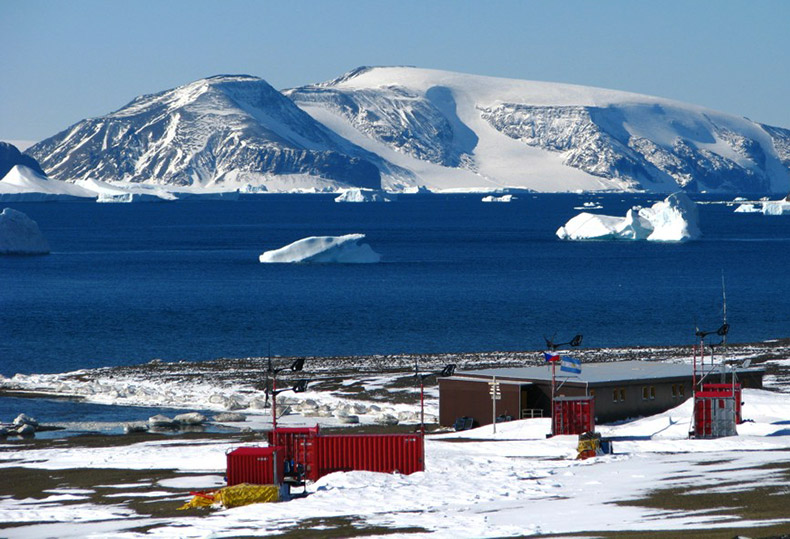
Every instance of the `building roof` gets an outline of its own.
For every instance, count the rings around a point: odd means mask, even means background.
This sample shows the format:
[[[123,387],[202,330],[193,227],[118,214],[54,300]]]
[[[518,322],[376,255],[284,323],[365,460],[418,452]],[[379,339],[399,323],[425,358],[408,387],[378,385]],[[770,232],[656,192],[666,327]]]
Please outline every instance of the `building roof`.
[[[619,362],[593,363],[584,363],[580,375],[561,371],[558,365],[556,372],[556,379],[567,383],[600,384],[615,382],[631,382],[649,379],[690,379],[693,374],[693,365],[682,363],[672,363],[661,361],[621,361]],[[465,371],[457,371],[452,378],[473,378],[490,379],[494,376],[503,381],[544,382],[550,382],[552,378],[551,369],[548,364],[543,366],[500,368]],[[739,373],[755,371],[763,371],[763,368],[735,369]],[[720,372],[717,365],[714,372]],[[710,370],[710,366],[705,366],[706,371]],[[698,376],[702,375],[699,368]]]

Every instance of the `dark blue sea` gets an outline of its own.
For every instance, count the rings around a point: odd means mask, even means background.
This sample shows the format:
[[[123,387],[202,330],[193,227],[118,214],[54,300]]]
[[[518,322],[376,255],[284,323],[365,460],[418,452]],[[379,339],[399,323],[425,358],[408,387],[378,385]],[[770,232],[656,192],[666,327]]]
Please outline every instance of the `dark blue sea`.
[[[52,246],[52,254],[40,257],[0,257],[0,374],[65,372],[76,369],[147,362],[152,359],[197,361],[223,357],[262,356],[270,349],[277,355],[343,355],[540,349],[545,334],[561,340],[582,332],[586,347],[693,343],[694,327],[718,328],[722,315],[722,278],[724,274],[732,343],[790,336],[790,218],[733,213],[733,206],[710,204],[699,205],[702,240],[681,244],[561,241],[554,235],[584,201],[600,201],[606,214],[621,215],[634,204],[651,204],[659,197],[611,195],[523,195],[508,204],[481,204],[481,195],[403,196],[391,204],[337,204],[330,195],[265,195],[237,201],[187,201],[160,204],[6,203],[35,219]],[[383,257],[380,264],[301,265],[259,264],[257,255],[307,236],[358,233]]]

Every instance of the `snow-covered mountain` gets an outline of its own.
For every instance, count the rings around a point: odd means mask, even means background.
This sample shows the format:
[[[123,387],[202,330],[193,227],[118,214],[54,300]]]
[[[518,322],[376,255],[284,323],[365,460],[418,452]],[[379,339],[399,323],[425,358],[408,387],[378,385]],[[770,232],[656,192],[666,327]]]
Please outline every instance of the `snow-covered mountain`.
[[[212,77],[157,94],[138,97],[120,110],[102,117],[84,120],[30,148],[27,153],[37,158],[49,176],[56,179],[140,182],[215,190],[234,190],[249,185],[275,191],[307,189],[336,189],[340,187],[380,188],[380,175],[377,167],[363,157],[366,153],[343,140],[314,120],[262,79],[242,75]]]
[[[244,75],[212,77],[154,95],[142,96],[108,116],[85,120],[27,150],[52,178],[70,181],[89,180],[154,184],[193,191],[259,191],[338,190],[355,187],[402,191],[425,185],[432,190],[489,190],[519,188],[545,192],[611,190],[669,192],[681,190],[749,193],[790,192],[790,130],[758,124],[747,119],[665,99],[597,88],[487,77],[406,67],[360,68],[332,81],[279,92],[261,79]]]
[[[357,144],[412,173],[411,177],[383,172],[383,186],[396,189],[416,183],[436,189],[502,187],[520,187],[543,191],[595,190],[700,191],[747,192],[786,192],[790,187],[790,130],[760,125],[750,120],[683,103],[631,93],[571,85],[495,78],[405,67],[360,68],[332,81],[283,92],[321,123]]]

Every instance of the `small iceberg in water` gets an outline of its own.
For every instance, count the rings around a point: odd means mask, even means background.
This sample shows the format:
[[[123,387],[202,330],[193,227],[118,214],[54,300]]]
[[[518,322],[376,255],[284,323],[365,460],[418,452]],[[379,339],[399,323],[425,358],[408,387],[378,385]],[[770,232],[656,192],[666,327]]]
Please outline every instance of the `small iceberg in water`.
[[[304,238],[279,249],[264,252],[259,257],[260,263],[378,263],[382,257],[367,244],[359,244],[360,240],[365,238],[365,234],[350,234],[341,236],[321,236]]]
[[[482,202],[493,202],[508,203],[512,201],[515,197],[511,194],[507,194],[498,197],[491,195],[486,196],[481,199]]]
[[[40,255],[49,254],[50,250],[49,244],[41,232],[37,223],[22,212],[6,207],[0,214],[0,254],[19,255]]]
[[[391,202],[394,200],[393,196],[381,190],[358,188],[353,188],[345,191],[334,199],[335,202],[363,203],[364,202]]]
[[[556,234],[560,239],[573,240],[641,240],[671,242],[680,242],[700,238],[701,234],[698,224],[698,215],[696,204],[684,193],[676,193],[648,208],[635,207],[629,210],[625,217],[600,215],[583,212],[569,220],[566,224],[558,229]]]

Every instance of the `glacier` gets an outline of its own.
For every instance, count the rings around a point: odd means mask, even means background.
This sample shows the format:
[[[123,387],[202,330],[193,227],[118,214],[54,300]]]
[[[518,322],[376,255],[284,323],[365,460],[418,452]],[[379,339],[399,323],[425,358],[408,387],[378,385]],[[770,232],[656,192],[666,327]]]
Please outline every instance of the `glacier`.
[[[662,242],[681,242],[701,238],[701,233],[698,223],[698,212],[695,203],[684,193],[680,192],[672,194],[648,208],[636,207],[629,209],[625,217],[609,216],[583,212],[572,218],[556,232],[558,238],[566,240],[642,240]]]
[[[367,244],[359,244],[361,240],[365,238],[365,234],[349,234],[341,236],[318,236],[304,238],[276,250],[266,251],[259,256],[260,263],[378,263],[382,257]]]
[[[382,188],[396,191],[412,185],[424,185],[435,191],[459,190],[486,191],[507,188],[525,188],[540,192],[595,191],[638,191],[670,193],[680,190],[699,192],[785,192],[790,190],[790,130],[762,125],[741,117],[667,99],[619,91],[565,84],[497,78],[410,67],[361,67],[334,80],[283,91],[293,101],[320,122],[356,144],[411,172],[411,178],[382,169]]]
[[[22,212],[6,207],[0,214],[0,254],[35,255],[48,254],[50,250],[49,244],[41,232],[37,223]]]

